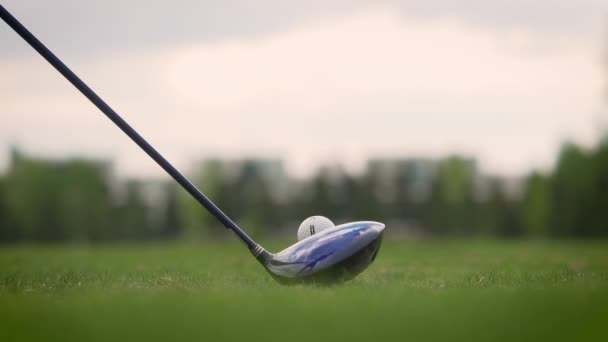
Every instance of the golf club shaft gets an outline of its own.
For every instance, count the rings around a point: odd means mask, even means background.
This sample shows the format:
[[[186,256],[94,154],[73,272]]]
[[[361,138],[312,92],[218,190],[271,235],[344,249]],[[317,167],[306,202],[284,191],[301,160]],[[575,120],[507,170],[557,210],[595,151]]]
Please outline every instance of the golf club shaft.
[[[48,49],[14,17],[0,4],[0,17],[58,71],[114,123],[185,189],[189,193],[227,228],[233,231],[247,246],[252,252],[258,245],[209,199],[170,163],[120,116],[75,74],[57,57]]]

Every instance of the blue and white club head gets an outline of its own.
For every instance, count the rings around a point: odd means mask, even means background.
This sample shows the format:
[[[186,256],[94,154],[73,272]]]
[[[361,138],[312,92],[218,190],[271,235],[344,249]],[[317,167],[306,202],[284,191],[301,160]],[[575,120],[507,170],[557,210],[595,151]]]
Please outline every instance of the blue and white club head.
[[[367,221],[360,221],[339,225],[325,230],[300,241],[280,252],[273,255],[262,248],[252,251],[256,257],[276,280],[285,283],[309,282],[326,283],[332,283],[349,280],[353,278],[364,270],[374,261],[381,244],[385,225],[379,222]]]

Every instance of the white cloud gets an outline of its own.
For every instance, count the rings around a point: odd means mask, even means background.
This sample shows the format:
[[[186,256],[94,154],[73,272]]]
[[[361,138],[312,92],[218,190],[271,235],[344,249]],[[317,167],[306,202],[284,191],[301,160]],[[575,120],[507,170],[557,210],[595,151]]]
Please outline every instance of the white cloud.
[[[587,140],[593,132],[592,123],[600,102],[602,71],[599,63],[601,46],[592,40],[523,30],[484,31],[454,19],[424,20],[404,17],[383,9],[373,9],[331,18],[298,29],[253,40],[236,40],[213,43],[194,43],[169,49],[118,55],[76,66],[85,79],[164,151],[182,162],[200,154],[226,154],[232,156],[251,154],[288,156],[292,169],[310,171],[317,161],[338,158],[354,166],[370,155],[439,154],[462,151],[478,154],[490,169],[507,172],[520,172],[533,165],[546,165],[553,157],[560,140],[568,135]],[[123,138],[106,126],[78,136],[65,135],[57,139],[49,139],[65,122],[53,123],[56,118],[63,118],[75,127],[97,125],[99,115],[66,85],[54,78],[48,83],[35,83],[49,78],[49,72],[37,73],[43,65],[36,62],[16,62],[0,68],[0,72],[18,81],[0,86],[0,96],[12,123],[0,129],[0,134],[14,134],[28,146],[35,139],[52,140],[37,149],[73,150],[76,144],[88,152],[118,155],[122,164],[133,172],[151,169],[151,164],[138,162],[145,158]],[[42,120],[47,124],[35,138],[36,130],[22,120],[24,116]]]

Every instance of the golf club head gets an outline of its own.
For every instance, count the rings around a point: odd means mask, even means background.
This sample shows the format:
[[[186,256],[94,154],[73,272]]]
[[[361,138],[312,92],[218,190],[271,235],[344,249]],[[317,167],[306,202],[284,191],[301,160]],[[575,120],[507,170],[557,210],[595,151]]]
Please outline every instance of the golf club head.
[[[330,284],[350,280],[367,268],[375,259],[381,244],[385,225],[379,222],[367,221],[360,221],[339,225],[325,230],[300,241],[278,253],[273,254],[261,249],[253,252],[257,258],[277,281],[287,284],[296,283],[309,283]]]

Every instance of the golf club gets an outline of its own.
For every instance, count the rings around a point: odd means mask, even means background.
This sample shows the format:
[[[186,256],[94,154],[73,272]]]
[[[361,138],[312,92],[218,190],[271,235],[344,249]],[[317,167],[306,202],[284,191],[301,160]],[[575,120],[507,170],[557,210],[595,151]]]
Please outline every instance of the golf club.
[[[170,163],[90,88],[0,4],[0,17],[59,72],[170,175],[191,195],[217,219],[237,236],[271,275],[275,279],[282,283],[312,282],[319,283],[334,283],[351,279],[368,267],[374,260],[380,247],[385,226],[381,223],[370,221],[347,223],[330,228],[302,240],[276,254],[270,253],[254,241],[208,198]]]

